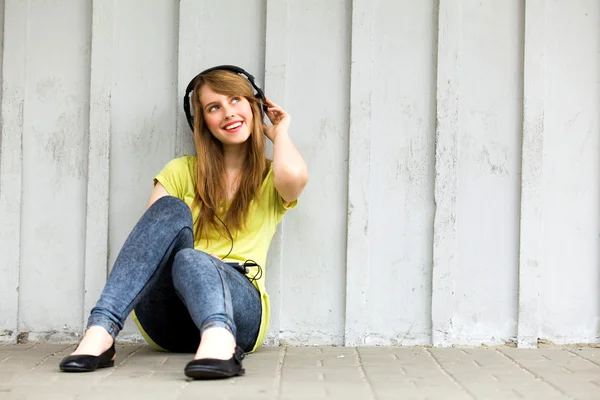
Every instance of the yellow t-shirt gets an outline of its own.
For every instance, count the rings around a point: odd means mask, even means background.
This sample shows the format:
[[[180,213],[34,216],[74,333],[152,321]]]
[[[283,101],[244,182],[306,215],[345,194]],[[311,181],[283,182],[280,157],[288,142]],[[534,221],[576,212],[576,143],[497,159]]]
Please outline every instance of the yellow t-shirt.
[[[267,253],[273,236],[279,223],[287,210],[296,207],[297,200],[287,204],[274,187],[272,168],[270,167],[268,173],[263,181],[256,198],[250,204],[245,230],[237,233],[232,232],[234,238],[233,249],[231,249],[231,241],[228,235],[225,237],[212,229],[208,231],[209,242],[207,247],[206,237],[195,238],[194,248],[221,258],[231,251],[224,261],[241,261],[252,260],[262,267],[262,277],[252,282],[261,295],[262,314],[258,337],[252,352],[262,345],[267,333],[270,317],[270,308],[269,297],[265,288],[266,263]],[[169,194],[182,200],[190,207],[194,222],[198,219],[199,207],[191,208],[196,194],[194,184],[196,156],[185,156],[171,160],[155,178],[155,182],[160,182]],[[134,314],[134,320],[146,340],[153,346],[158,347],[145,333]],[[253,277],[259,269],[254,267],[248,275]]]

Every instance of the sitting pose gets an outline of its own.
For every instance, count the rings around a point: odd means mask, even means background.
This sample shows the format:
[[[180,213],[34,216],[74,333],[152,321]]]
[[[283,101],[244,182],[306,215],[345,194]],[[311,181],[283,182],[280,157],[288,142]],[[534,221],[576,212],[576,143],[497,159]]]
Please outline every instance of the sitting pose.
[[[291,117],[282,108],[266,98],[250,74],[235,66],[218,66],[202,72],[189,83],[184,100],[184,110],[194,134],[196,155],[172,159],[156,177],[148,208],[132,230],[119,253],[99,300],[89,316],[85,334],[75,351],[60,362],[60,370],[70,372],[86,372],[114,365],[115,353],[114,342],[130,312],[142,335],[151,346],[162,351],[195,353],[194,359],[185,366],[185,376],[197,379],[224,378],[243,374],[242,361],[244,354],[255,351],[264,341],[269,323],[269,298],[265,289],[264,270],[267,252],[277,227],[287,210],[294,207],[308,180],[306,164],[290,139],[288,132]],[[265,136],[273,143],[273,161],[265,158]],[[270,127],[263,123],[264,113],[271,122]]]

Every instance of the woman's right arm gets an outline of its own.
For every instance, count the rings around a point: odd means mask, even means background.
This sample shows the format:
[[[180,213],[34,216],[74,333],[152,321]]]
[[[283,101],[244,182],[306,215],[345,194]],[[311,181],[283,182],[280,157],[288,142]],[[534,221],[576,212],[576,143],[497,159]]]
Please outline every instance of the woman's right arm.
[[[155,202],[159,199],[165,196],[169,196],[169,194],[159,181],[157,182],[150,197],[148,204],[148,208]]]

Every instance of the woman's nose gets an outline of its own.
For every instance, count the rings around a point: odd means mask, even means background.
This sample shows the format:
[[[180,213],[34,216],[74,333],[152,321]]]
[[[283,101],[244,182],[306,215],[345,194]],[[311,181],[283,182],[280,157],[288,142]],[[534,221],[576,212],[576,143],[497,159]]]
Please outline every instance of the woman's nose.
[[[225,118],[230,118],[234,116],[235,114],[233,109],[229,106],[225,106],[223,109],[223,110],[225,113]]]

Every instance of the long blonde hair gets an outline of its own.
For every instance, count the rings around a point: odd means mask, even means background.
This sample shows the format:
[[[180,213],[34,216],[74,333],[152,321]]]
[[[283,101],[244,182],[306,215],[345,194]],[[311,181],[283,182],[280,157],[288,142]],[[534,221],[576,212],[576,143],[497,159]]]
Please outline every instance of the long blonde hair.
[[[223,70],[215,70],[199,76],[195,85],[191,99],[194,115],[194,139],[197,157],[195,183],[195,197],[193,206],[200,207],[199,217],[195,224],[195,236],[197,241],[204,234],[208,241],[208,230],[210,225],[218,232],[225,236],[225,229],[222,225],[221,220],[233,234],[244,229],[250,203],[255,197],[268,170],[268,161],[265,156],[265,143],[260,105],[260,101],[256,98],[249,82],[238,74]],[[204,121],[203,108],[200,102],[200,91],[205,85],[219,94],[230,96],[242,96],[249,101],[253,116],[250,136],[244,144],[247,154],[242,169],[238,188],[226,213],[224,203],[227,199],[227,188],[224,183],[225,171],[223,148],[222,143],[212,135]]]

